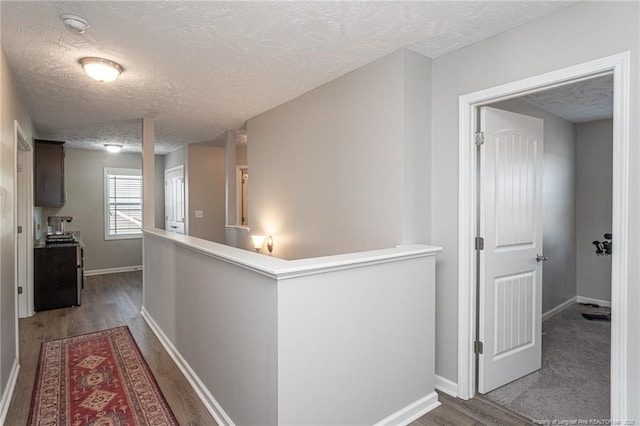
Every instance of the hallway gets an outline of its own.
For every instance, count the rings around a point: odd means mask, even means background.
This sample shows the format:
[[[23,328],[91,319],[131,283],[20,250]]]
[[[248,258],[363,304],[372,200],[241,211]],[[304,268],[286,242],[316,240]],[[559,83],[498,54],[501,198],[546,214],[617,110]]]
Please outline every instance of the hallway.
[[[139,313],[142,301],[142,272],[128,272],[123,273],[86,277],[81,306],[39,312],[32,317],[19,320],[20,352],[20,370],[16,386],[5,424],[10,425],[22,425],[27,423],[40,346],[40,342],[124,325],[128,326],[179,423],[186,426],[207,426],[216,424],[196,394]]]

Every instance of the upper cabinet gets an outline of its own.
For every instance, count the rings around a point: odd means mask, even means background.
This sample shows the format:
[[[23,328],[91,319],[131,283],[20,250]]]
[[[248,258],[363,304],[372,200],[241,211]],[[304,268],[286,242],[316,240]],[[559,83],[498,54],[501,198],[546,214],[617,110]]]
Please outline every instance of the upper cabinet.
[[[64,161],[65,155],[64,142],[40,140],[36,139],[35,142],[35,205],[43,207],[62,207],[66,201],[64,181]]]

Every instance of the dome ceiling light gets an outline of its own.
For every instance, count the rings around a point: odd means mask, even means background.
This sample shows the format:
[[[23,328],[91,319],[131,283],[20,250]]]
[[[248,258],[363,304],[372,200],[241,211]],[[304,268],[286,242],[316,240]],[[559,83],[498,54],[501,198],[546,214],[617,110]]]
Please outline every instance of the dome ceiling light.
[[[100,82],[110,82],[115,81],[124,70],[122,66],[115,62],[106,59],[94,57],[86,57],[79,60],[80,63],[89,77]]]
[[[113,153],[117,153],[121,151],[123,146],[119,144],[104,144],[105,147],[107,151]]]

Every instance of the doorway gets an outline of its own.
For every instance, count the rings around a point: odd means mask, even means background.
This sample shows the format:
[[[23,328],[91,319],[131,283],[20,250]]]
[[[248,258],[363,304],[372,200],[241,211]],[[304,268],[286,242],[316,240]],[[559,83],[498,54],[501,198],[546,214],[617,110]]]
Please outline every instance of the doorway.
[[[15,242],[16,264],[15,276],[16,282],[18,318],[24,318],[34,315],[33,282],[33,249],[34,245],[33,194],[33,152],[31,144],[24,134],[18,122],[14,121],[15,176],[14,176],[16,200],[14,213],[16,238]]]
[[[181,234],[185,234],[185,195],[184,172],[184,165],[178,166],[165,171],[165,230]]]
[[[477,186],[477,158],[473,143],[478,107],[609,73],[614,75],[613,163],[614,167],[613,185],[612,226],[613,234],[621,236],[615,240],[612,261],[612,310],[617,314],[612,318],[611,329],[611,414],[613,418],[627,418],[627,378],[625,374],[627,363],[627,344],[625,336],[628,320],[627,292],[629,283],[628,274],[629,239],[628,235],[629,187],[629,98],[628,91],[630,76],[629,72],[630,56],[628,52],[537,76],[494,88],[472,93],[460,97],[460,138],[459,142],[460,160],[459,250],[458,363],[458,395],[467,400],[475,395],[476,382],[475,377],[476,369],[474,352],[477,308],[476,275],[478,266],[474,244],[474,225],[478,202],[474,190]]]
[[[497,256],[508,255],[523,258],[525,272],[536,278],[536,286],[523,287],[524,278],[514,282],[520,286],[509,285],[508,274],[501,273],[497,281],[487,275],[493,254],[492,232],[488,232],[485,250],[479,252],[486,264],[484,287],[478,287],[480,322],[496,321],[499,355],[492,356],[491,336],[481,324],[479,340],[484,342],[485,352],[477,356],[483,365],[503,364],[497,372],[479,371],[478,390],[485,398],[533,419],[609,418],[609,389],[610,323],[603,320],[610,317],[605,306],[610,306],[611,274],[611,257],[597,252],[591,241],[600,240],[611,228],[613,76],[606,75],[482,107],[497,114],[543,120],[543,137],[535,137],[542,155],[541,216],[540,245],[525,237],[536,227],[532,220],[535,204],[526,198],[526,183],[533,181],[525,172],[532,173],[533,167],[524,168],[520,157],[526,157],[525,142],[519,139],[514,151],[512,139],[498,143],[490,130],[485,137],[486,143],[480,149],[479,157],[490,156],[493,149],[511,148],[499,156],[492,168],[499,184],[495,195],[479,195],[480,205],[488,209],[504,210],[505,202],[490,203],[490,198],[504,199],[509,202],[508,215],[498,221],[502,232],[506,223],[520,229],[520,233],[497,249]],[[537,322],[524,309],[532,294],[536,294]],[[511,366],[503,365],[510,356],[522,356],[529,350],[534,352],[529,360],[523,359]],[[495,319],[482,300],[502,305]],[[481,188],[489,184],[482,177],[493,174],[481,167]],[[517,262],[500,262],[500,268],[514,269]],[[488,222],[493,215],[488,212],[479,216]],[[506,127],[514,130],[519,124],[511,120]],[[589,320],[581,315],[596,316],[598,320]],[[495,281],[497,297],[491,297]],[[540,263],[533,260],[542,253]],[[527,245],[536,250],[527,253]]]

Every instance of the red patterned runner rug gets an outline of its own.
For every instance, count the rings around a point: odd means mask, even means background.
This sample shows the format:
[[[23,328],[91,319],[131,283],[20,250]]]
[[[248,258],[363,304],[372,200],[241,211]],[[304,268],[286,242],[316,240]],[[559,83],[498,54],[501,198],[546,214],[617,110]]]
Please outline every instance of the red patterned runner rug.
[[[42,343],[36,376],[28,425],[111,426],[155,425],[178,425],[128,328],[124,326],[101,331]]]

